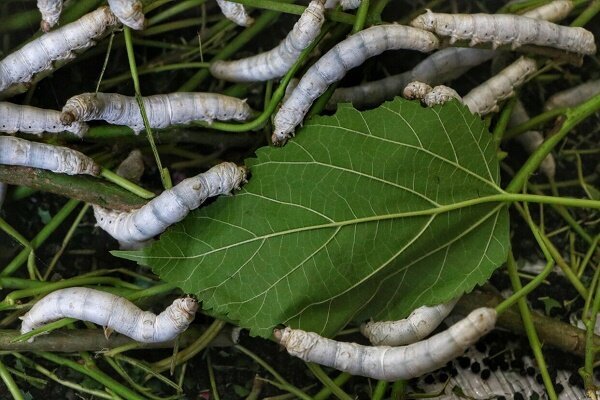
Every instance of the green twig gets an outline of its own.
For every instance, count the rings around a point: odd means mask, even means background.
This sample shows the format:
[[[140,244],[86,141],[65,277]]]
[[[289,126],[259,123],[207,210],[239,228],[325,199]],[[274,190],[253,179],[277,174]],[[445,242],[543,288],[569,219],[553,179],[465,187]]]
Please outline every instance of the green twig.
[[[600,0],[593,0],[583,12],[572,22],[570,26],[575,27],[582,27],[584,26],[600,12]]]
[[[493,132],[493,141],[497,149],[498,149],[510,120],[513,110],[518,98],[517,96],[513,96],[507,103],[503,108],[502,112],[499,117]]]
[[[146,199],[151,199],[155,197],[155,194],[124,178],[120,176],[108,169],[102,168],[101,172],[101,176],[107,180],[125,189],[139,197]]]
[[[346,372],[341,372],[334,380],[333,378],[333,383],[336,387],[340,388],[353,376]],[[313,400],[325,400],[329,398],[332,392],[330,386],[324,386],[318,393],[313,396]]]
[[[322,369],[318,364],[307,362],[306,364],[312,373],[323,385],[329,389],[334,396],[341,400],[352,400],[353,398],[342,390],[341,387],[336,384]]]
[[[2,361],[0,361],[0,377],[8,389],[12,396],[14,400],[25,400],[18,386],[14,380],[11,374],[6,367]]]

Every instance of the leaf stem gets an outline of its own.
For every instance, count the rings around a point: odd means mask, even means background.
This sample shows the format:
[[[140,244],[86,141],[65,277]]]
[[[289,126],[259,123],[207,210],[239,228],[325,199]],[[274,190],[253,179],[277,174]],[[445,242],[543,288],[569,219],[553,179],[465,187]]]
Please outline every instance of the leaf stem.
[[[12,396],[14,400],[25,400],[18,386],[14,380],[12,376],[2,361],[0,361],[0,377],[8,389]]]
[[[352,397],[343,391],[323,370],[319,365],[314,363],[306,362],[307,366],[312,373],[323,385],[329,389],[334,396],[341,400],[352,400]]]

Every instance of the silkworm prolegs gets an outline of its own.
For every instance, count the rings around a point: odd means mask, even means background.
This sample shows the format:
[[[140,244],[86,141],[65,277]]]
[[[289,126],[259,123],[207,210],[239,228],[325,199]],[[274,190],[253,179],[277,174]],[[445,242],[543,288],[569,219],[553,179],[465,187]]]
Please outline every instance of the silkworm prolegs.
[[[22,317],[21,334],[27,333],[48,323],[66,317],[92,322],[125,335],[139,342],[148,343],[163,342],[171,340],[184,331],[193,320],[199,304],[195,299],[188,297],[177,299],[161,313],[157,315],[147,311],[143,311],[128,300],[119,296],[98,290],[81,287],[73,287],[54,291],[40,300]]]
[[[463,354],[465,350],[494,328],[497,316],[495,310],[490,308],[480,308],[473,311],[464,319],[458,322],[446,330],[420,342],[400,347],[378,346],[364,346],[354,343],[341,342],[325,338],[317,334],[297,329],[286,328],[282,330],[275,330],[274,337],[287,349],[288,353],[305,361],[312,362],[331,367],[351,374],[389,381],[414,378],[444,366],[449,361]]]

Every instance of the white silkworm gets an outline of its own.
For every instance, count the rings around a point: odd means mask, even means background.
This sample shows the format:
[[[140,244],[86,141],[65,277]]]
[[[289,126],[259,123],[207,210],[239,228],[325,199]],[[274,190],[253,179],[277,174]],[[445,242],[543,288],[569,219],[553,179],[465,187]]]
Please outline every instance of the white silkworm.
[[[76,53],[82,52],[95,44],[95,40],[101,38],[107,34],[110,29],[118,25],[118,21],[108,7],[102,7],[92,12],[87,14],[76,21],[56,30],[44,34],[6,57],[0,61],[0,92],[4,91],[13,85],[28,84],[36,74],[52,71],[54,62],[69,61],[75,58]]]
[[[528,131],[523,133],[515,138],[529,154],[533,153],[544,141],[544,137],[542,133],[538,131]],[[526,122],[530,119],[521,101],[517,101],[514,106],[508,126],[513,127]],[[555,175],[556,165],[553,155],[549,153],[539,166],[540,171],[545,174],[548,178],[553,179]]]
[[[231,21],[240,26],[247,27],[253,24],[254,20],[252,17],[250,17],[245,8],[242,4],[236,3],[230,1],[222,0],[217,0],[217,4],[218,4],[224,16]]]
[[[233,61],[217,61],[211,65],[210,70],[213,76],[220,79],[237,82],[247,82],[264,81],[281,77],[286,74],[304,49],[308,47],[318,35],[324,20],[324,0],[312,0],[292,29],[285,39],[276,47],[266,52],[250,57]]]
[[[546,110],[562,107],[572,107],[584,102],[597,95],[600,94],[600,78],[599,80],[589,81],[561,92],[555,94],[547,100],[544,106]]]
[[[116,170],[115,173],[120,176],[131,181],[138,182],[143,174],[145,168],[141,151],[138,149],[133,149],[129,154],[119,165]]]
[[[119,20],[123,24],[135,30],[142,30],[144,27],[145,20],[143,12],[143,6],[141,1],[137,0],[108,0],[108,3],[112,12]]]
[[[244,168],[229,162],[224,162],[199,175],[184,180],[171,189],[165,191],[142,207],[136,210],[126,212],[107,209],[94,204],[94,213],[98,226],[120,242],[126,245],[137,245],[152,238],[161,233],[169,226],[182,220],[190,211],[199,207],[207,198],[230,193],[241,186],[246,180],[246,172]]]
[[[59,173],[63,173],[71,175],[82,174],[98,175],[100,168],[92,159],[77,151],[63,147],[28,141],[20,138],[7,136],[0,136],[0,164],[24,166],[44,169]]]
[[[461,102],[463,101],[460,95],[453,89],[447,86],[443,85],[438,85],[433,88],[423,97],[422,102],[428,107],[432,107],[435,105],[440,105],[445,103],[452,99],[456,99]]]
[[[403,97],[407,99],[412,100],[416,99],[420,100],[424,99],[425,95],[431,91],[432,87],[426,83],[418,81],[413,81],[406,85],[403,91]]]
[[[307,71],[290,97],[282,106],[274,118],[274,132],[272,138],[274,144],[283,145],[294,132],[295,127],[300,124],[314,100],[324,93],[331,84],[343,78],[347,71],[360,65],[367,59],[388,50],[403,49],[409,49],[428,52],[437,48],[439,44],[438,39],[431,33],[405,26],[388,24],[371,27],[352,35],[335,46],[323,56]]]
[[[355,9],[359,7],[361,3],[361,0],[340,0],[340,4],[344,10],[353,9]]]
[[[42,298],[22,317],[21,334],[27,333],[48,323],[66,317],[92,322],[114,331],[121,333],[139,342],[150,343],[165,342],[173,339],[188,328],[193,319],[198,308],[198,303],[195,299],[188,297],[177,299],[162,312],[158,315],[142,310],[125,298],[104,291],[81,287],[73,287],[55,291]]]
[[[508,98],[514,94],[514,89],[520,86],[537,71],[537,66],[535,60],[525,57],[521,57],[499,73],[480,85],[471,90],[468,94],[463,97],[463,103],[469,108],[472,113],[482,116],[499,110],[498,103]]]
[[[596,48],[593,34],[585,29],[577,27],[569,27],[557,25],[551,22],[521,16],[505,14],[453,14],[433,13],[430,9],[424,14],[419,16],[410,22],[411,26],[434,32],[440,36],[449,37],[451,44],[458,40],[470,40],[469,46],[475,46],[480,43],[492,43],[493,47],[510,44],[513,50],[526,44],[556,48],[579,54],[595,54]]]
[[[30,106],[13,104],[6,102],[0,102],[0,131],[9,133],[22,132],[34,134],[40,134],[44,132],[49,132],[54,133],[67,131],[81,137],[87,132],[88,128],[87,124],[79,122],[68,125],[63,124],[60,119],[61,113],[55,110],[42,109]]]
[[[444,366],[447,362],[463,354],[464,351],[481,337],[493,329],[496,321],[496,310],[489,308],[480,308],[473,311],[464,319],[456,323],[445,331],[435,335],[428,339],[410,345],[399,347],[380,346],[376,347],[358,345],[354,343],[340,342],[322,337],[315,333],[288,328],[274,331],[275,338],[287,349],[288,353],[305,361],[313,362],[353,374],[381,380],[392,381],[400,379],[411,379]]]
[[[326,9],[331,9],[336,7],[339,2],[339,0],[326,0],[325,5],[324,5]]]
[[[432,307],[424,306],[416,309],[405,319],[393,321],[369,322],[361,326],[361,332],[373,345],[400,346],[415,343],[425,338],[438,327],[453,309],[459,298]]]
[[[252,115],[252,111],[245,101],[224,95],[211,93],[191,93],[182,92],[176,93],[148,96],[143,98],[143,102],[151,128],[164,128],[172,125],[185,124],[194,121],[202,120],[210,123],[214,120],[229,120],[244,121]],[[104,120],[111,124],[129,126],[136,134],[143,130],[144,126],[139,106],[135,98],[114,93],[84,93],[70,98],[62,109],[61,121],[66,124],[76,121]]]
[[[573,5],[572,1],[568,0],[556,0],[549,3],[533,9],[521,14],[521,16],[536,19],[544,20],[552,22],[556,22],[566,18],[573,9]]]
[[[40,26],[43,32],[47,32],[55,25],[57,24],[61,13],[62,12],[63,0],[37,0],[37,6],[42,16],[42,20]]]

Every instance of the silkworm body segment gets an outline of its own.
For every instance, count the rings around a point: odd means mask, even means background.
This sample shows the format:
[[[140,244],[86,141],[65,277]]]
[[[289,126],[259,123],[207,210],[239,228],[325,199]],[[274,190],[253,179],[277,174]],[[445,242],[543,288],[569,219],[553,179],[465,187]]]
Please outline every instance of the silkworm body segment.
[[[44,169],[59,173],[63,173],[71,175],[80,174],[84,174],[97,175],[100,170],[99,166],[90,158],[79,152],[68,148],[29,141],[20,138],[7,136],[0,136],[0,164],[24,166]]]
[[[30,106],[13,104],[6,102],[0,102],[0,131],[9,133],[22,132],[36,134],[40,134],[44,132],[49,132],[54,133],[68,131],[76,135],[81,137],[87,132],[88,128],[87,124],[80,122],[76,122],[70,125],[66,125],[61,122],[60,117],[61,113],[59,111],[43,109]]]
[[[559,21],[567,17],[573,8],[574,6],[571,0],[556,0],[547,4],[537,7],[522,14],[522,16],[526,17],[554,22]]]
[[[322,337],[315,333],[287,328],[275,331],[274,336],[287,350],[292,355],[300,358],[305,361],[313,362],[347,372],[353,375],[359,375],[381,380],[392,381],[400,379],[411,379],[444,366],[447,362],[463,354],[464,351],[481,337],[493,329],[496,321],[496,310],[489,308],[480,308],[473,311],[464,319],[458,322],[446,330],[426,340],[400,347],[376,346],[378,347],[364,346],[354,343],[340,342]]]
[[[537,71],[537,66],[535,60],[525,57],[521,57],[492,78],[472,90],[463,97],[464,104],[467,105],[471,112],[483,116],[498,111],[498,103],[506,99],[514,94],[514,89],[522,85],[531,75]]]
[[[111,10],[119,20],[125,25],[136,30],[142,30],[144,27],[145,20],[143,12],[143,6],[141,1],[137,0],[107,0]]]
[[[431,332],[437,328],[453,309],[459,298],[432,307],[426,306],[420,307],[415,310],[405,319],[393,321],[369,322],[361,326],[361,333],[374,345],[378,345],[397,346],[415,343],[427,337]]]
[[[230,193],[235,189],[239,188],[246,178],[246,173],[245,169],[229,162],[225,162],[216,166],[205,172],[193,177],[184,180],[171,189],[165,191],[142,207],[134,211],[126,212],[111,210],[98,206],[94,206],[94,213],[99,227],[124,244],[138,244],[148,240],[161,233],[169,226],[182,220],[190,211],[199,207],[207,198]]]
[[[313,0],[306,9],[289,34],[278,46],[271,50],[248,58],[232,61],[217,61],[211,65],[210,72],[217,78],[231,81],[242,82],[263,81],[283,76],[290,69],[301,53],[318,35],[324,20],[324,0]]]
[[[210,123],[214,120],[231,120],[242,121],[248,119],[253,112],[244,100],[218,94],[208,93],[190,93],[182,92],[144,97],[143,102],[151,128],[164,128],[172,125],[185,124],[194,121],[203,120]],[[144,129],[141,113],[135,98],[114,93],[84,93],[70,98],[62,109],[61,121],[66,124],[76,121],[104,120],[112,124],[129,126],[136,134]]]
[[[425,14],[420,15],[411,22],[411,26],[427,30],[445,37],[450,37],[450,42],[453,43],[458,40],[470,40],[469,46],[475,46],[480,43],[492,43],[494,48],[503,45],[510,45],[514,49],[527,44],[556,48],[575,53],[588,55],[596,53],[596,47],[593,34],[583,28],[561,26],[550,22],[517,15],[503,14],[452,14],[434,13],[428,10]]]
[[[424,31],[400,25],[379,25],[361,31],[349,37],[335,46],[323,56],[307,71],[290,97],[281,107],[274,120],[274,132],[272,137],[273,143],[283,145],[292,134],[296,126],[300,124],[312,104],[330,85],[344,77],[347,71],[361,64],[367,59],[388,50],[399,49],[409,49],[428,52],[437,48],[439,44],[438,40],[434,35]]]
[[[544,106],[546,110],[549,110],[560,107],[572,107],[584,102],[596,95],[600,94],[600,79],[598,80],[589,81],[569,89],[556,93],[547,100]]]
[[[237,25],[247,27],[253,24],[254,20],[247,12],[244,6],[241,4],[225,0],[217,0],[217,4],[218,4],[222,12],[225,17],[233,22]]]
[[[37,6],[42,16],[42,20],[40,26],[43,32],[47,32],[55,25],[57,24],[61,13],[62,12],[63,0],[37,0]]]
[[[43,71],[52,71],[54,62],[62,60],[69,60],[75,57],[76,52],[80,52],[94,45],[96,40],[104,36],[110,29],[118,24],[118,20],[107,7],[102,7],[92,12],[87,14],[78,20],[63,27],[47,33],[32,41],[0,61],[0,92],[15,84],[30,82],[34,75]]]
[[[73,287],[55,291],[46,296],[36,303],[29,312],[22,317],[21,334],[27,333],[50,322],[67,317],[95,323],[111,329],[132,338],[137,341],[146,343],[163,342],[171,340],[186,329],[193,320],[198,306],[197,300],[189,297],[178,299],[158,315],[142,310],[126,299],[103,291],[80,287]]]

